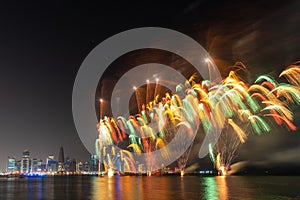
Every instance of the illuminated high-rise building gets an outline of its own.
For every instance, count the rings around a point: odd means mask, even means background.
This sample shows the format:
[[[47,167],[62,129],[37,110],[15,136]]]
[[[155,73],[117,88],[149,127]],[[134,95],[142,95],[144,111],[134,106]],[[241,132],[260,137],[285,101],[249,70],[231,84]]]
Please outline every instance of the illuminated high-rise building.
[[[98,170],[98,156],[96,155],[91,155],[90,164],[90,171],[93,172],[97,172]]]
[[[41,159],[37,161],[37,172],[42,172],[43,170],[43,161]]]
[[[42,170],[42,160],[39,160],[35,158],[33,158],[32,161],[32,168],[31,172],[41,172]]]
[[[58,168],[58,172],[62,172],[65,171],[65,167],[64,166],[65,162],[64,157],[64,151],[62,146],[61,145],[59,153]]]
[[[30,157],[30,153],[28,149],[25,149],[23,152],[23,157],[28,157],[29,158]]]
[[[70,171],[70,167],[71,159],[67,156],[65,160],[65,171],[68,172]]]
[[[31,171],[31,166],[30,153],[28,149],[25,149],[23,152],[23,154],[21,162],[21,167],[20,172],[23,173],[30,173]]]
[[[32,171],[30,172],[37,172],[37,161],[39,161],[35,158],[33,158],[32,161]]]
[[[57,160],[54,160],[54,156],[53,155],[49,155],[46,161],[46,171],[49,172],[57,172],[58,168],[58,164]]]
[[[82,172],[83,170],[83,164],[84,163],[80,162],[78,164],[77,162],[76,169],[77,172]]]
[[[90,172],[90,165],[89,161],[85,161],[83,164],[83,171],[86,172]]]
[[[76,161],[74,158],[70,161],[69,168],[69,172],[76,172],[76,168],[77,164],[76,166]]]
[[[16,163],[16,159],[12,157],[13,158],[9,157],[8,156],[7,167],[7,171],[9,172],[13,172],[17,170]]]
[[[16,167],[18,172],[21,172],[21,165],[22,161],[20,160],[19,159],[16,163]]]

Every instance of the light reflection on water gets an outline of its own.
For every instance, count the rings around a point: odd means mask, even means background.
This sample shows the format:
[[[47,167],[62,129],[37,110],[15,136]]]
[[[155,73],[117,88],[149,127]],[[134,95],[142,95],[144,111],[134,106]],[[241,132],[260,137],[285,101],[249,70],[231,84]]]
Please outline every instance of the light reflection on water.
[[[89,199],[93,200],[100,199],[156,199],[164,200],[189,199],[207,199],[211,200],[244,199],[300,199],[300,194],[299,190],[300,182],[300,176],[293,177],[289,176],[239,176],[223,177],[171,176],[132,177],[128,176],[123,177],[117,176],[109,178],[110,177],[66,176],[56,177],[30,178],[14,179],[0,178],[0,199],[70,199],[74,200],[79,199]]]
[[[228,190],[227,186],[226,177],[222,176],[217,177],[215,178],[217,183],[218,193],[218,197],[221,199],[226,199],[228,196]]]

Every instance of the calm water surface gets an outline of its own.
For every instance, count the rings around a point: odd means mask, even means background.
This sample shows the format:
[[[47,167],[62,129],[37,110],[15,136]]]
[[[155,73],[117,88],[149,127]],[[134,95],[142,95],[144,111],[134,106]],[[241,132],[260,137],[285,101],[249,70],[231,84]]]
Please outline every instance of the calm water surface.
[[[165,200],[188,199],[207,199],[211,200],[220,199],[300,199],[300,176],[242,176],[220,177],[203,177],[191,176],[179,177],[175,176],[151,177],[131,177],[127,176],[121,177],[116,176],[111,178],[106,177],[70,176],[58,177],[28,178],[16,178],[14,179],[0,178],[0,199],[11,199],[15,200],[28,199],[70,199],[74,200],[79,199],[155,199]]]

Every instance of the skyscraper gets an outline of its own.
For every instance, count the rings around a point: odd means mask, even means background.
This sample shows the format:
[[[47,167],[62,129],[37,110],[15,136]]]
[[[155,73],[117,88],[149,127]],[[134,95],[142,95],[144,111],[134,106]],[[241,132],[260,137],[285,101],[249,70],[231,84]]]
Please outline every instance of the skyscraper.
[[[98,170],[98,156],[96,155],[91,155],[90,164],[90,171],[93,172],[97,172]]]
[[[76,172],[83,172],[83,164],[84,163],[80,162],[76,164]]]
[[[37,164],[38,160],[35,158],[33,158],[32,161],[32,172],[37,172]]]
[[[19,159],[16,163],[16,167],[18,172],[21,172],[21,165],[22,161],[20,160]]]
[[[21,171],[19,172],[24,173],[30,173],[31,171],[31,166],[30,153],[28,149],[25,149],[23,152],[23,154],[21,162],[21,169],[20,169]]]
[[[70,163],[69,168],[69,172],[76,172],[76,160],[73,158]]]
[[[49,155],[47,159],[46,160],[46,171],[49,172],[57,172],[58,170],[58,164],[57,160],[54,160],[54,156],[53,155]]]
[[[54,161],[54,156],[50,155],[49,155],[46,160],[46,171],[49,172],[51,171],[51,166],[53,159]]]
[[[14,158],[8,157],[7,167],[7,171],[9,172],[13,172],[17,170],[16,163],[16,159]]]
[[[66,172],[70,172],[70,167],[71,159],[67,156],[65,160],[65,167],[64,165],[65,169]]]
[[[40,158],[37,162],[37,172],[42,172],[43,169],[42,164],[43,166],[43,162]]]
[[[64,151],[62,146],[61,145],[59,152],[58,168],[58,172],[62,172],[65,171],[64,166]]]
[[[90,165],[89,161],[85,161],[83,164],[83,171],[86,172],[90,172]]]

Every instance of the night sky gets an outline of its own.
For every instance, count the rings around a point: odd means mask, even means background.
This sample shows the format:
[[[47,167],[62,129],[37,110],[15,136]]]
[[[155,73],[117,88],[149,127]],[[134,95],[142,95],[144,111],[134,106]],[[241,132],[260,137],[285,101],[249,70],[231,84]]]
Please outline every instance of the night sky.
[[[221,70],[237,61],[241,61],[245,63],[251,73],[245,78],[251,82],[259,75],[266,73],[276,76],[288,65],[300,59],[300,16],[299,12],[300,2],[296,1],[251,1],[230,1],[200,0],[180,3],[173,1],[155,4],[150,1],[144,2],[140,1],[132,4],[115,2],[98,4],[66,2],[44,4],[23,2],[18,4],[1,4],[0,9],[0,88],[1,94],[0,103],[1,107],[0,118],[0,170],[4,169],[7,156],[14,156],[20,160],[23,149],[30,149],[31,157],[44,159],[50,154],[54,154],[57,159],[60,145],[64,146],[65,154],[80,161],[89,160],[89,154],[82,144],[78,136],[73,122],[72,109],[72,90],[76,74],[82,62],[91,50],[104,40],[113,35],[129,29],[148,26],[152,26],[170,28],[184,33],[190,36],[200,43],[211,55]],[[253,165],[268,165],[280,162],[282,166],[300,164],[300,131],[289,132],[283,127],[274,127],[270,134],[259,137],[251,137],[241,149],[238,160],[244,160],[249,159]],[[295,107],[295,124],[300,128],[300,107]],[[108,78],[110,73],[105,73]]]

